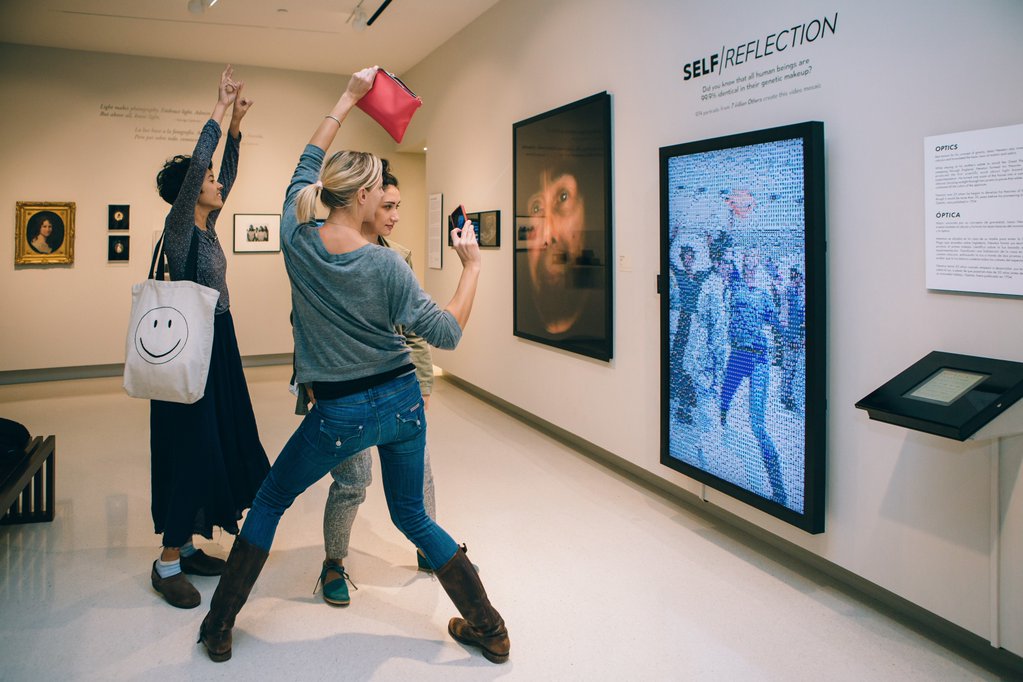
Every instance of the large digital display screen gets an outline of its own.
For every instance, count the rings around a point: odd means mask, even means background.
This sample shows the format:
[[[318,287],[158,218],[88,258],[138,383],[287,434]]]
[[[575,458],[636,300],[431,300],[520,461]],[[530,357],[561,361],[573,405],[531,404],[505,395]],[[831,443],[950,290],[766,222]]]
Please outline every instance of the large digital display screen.
[[[600,93],[513,124],[515,233],[513,280],[514,335],[526,339],[601,360],[609,360],[613,357],[612,326],[611,131],[611,95]]]
[[[661,148],[660,153],[661,219],[662,463],[812,533],[823,532],[825,441],[825,259],[823,123],[811,122]]]

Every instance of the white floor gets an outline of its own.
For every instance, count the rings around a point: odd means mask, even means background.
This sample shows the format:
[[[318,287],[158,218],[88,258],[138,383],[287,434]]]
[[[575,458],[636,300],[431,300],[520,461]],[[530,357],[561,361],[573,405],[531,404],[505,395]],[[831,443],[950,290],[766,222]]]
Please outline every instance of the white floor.
[[[742,535],[649,492],[444,381],[439,381],[428,416],[440,522],[458,541],[466,541],[492,599],[508,623],[512,644],[511,662],[497,667],[447,636],[446,621],[456,613],[437,581],[414,570],[414,551],[390,523],[377,480],[357,520],[348,568],[357,585],[350,608],[330,608],[312,593],[322,556],[321,521],[327,478],[305,493],[285,516],[266,567],[235,627],[234,658],[214,665],[194,640],[217,578],[194,578],[205,602],[195,610],[171,609],[150,587],[148,574],[159,549],[149,513],[148,404],[124,396],[117,378],[0,386],[0,415],[26,424],[34,434],[57,434],[57,517],[53,523],[0,527],[0,680],[252,679],[333,680],[990,680],[1000,678],[835,588],[828,581],[746,543]],[[272,460],[297,423],[286,384],[290,369],[272,366],[247,371],[262,438]],[[228,554],[231,536],[196,543],[221,556]]]

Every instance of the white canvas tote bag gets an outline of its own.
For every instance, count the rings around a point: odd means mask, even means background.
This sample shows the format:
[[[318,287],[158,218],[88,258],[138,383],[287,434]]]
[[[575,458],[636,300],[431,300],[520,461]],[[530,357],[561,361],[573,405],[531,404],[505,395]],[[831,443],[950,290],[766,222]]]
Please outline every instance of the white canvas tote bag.
[[[149,278],[133,285],[131,314],[128,327],[123,386],[131,397],[190,404],[203,397],[210,364],[214,330],[215,307],[220,295],[219,291],[188,280],[169,281],[166,255],[162,253],[163,241],[162,236]],[[193,241],[188,260],[193,273],[195,268],[195,245]],[[163,279],[156,279],[157,266],[162,256],[163,262]]]

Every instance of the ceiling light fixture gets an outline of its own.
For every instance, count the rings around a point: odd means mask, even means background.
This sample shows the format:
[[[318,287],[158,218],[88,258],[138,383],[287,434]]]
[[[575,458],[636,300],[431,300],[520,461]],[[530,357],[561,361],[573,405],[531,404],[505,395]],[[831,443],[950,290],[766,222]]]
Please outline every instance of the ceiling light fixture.
[[[346,23],[351,23],[354,30],[360,32],[366,28],[368,24],[367,16],[362,7],[364,0],[359,0],[346,21]]]
[[[196,15],[200,15],[204,13],[206,9],[210,8],[216,4],[219,0],[188,0],[187,7],[189,12]]]
[[[360,0],[357,4],[346,21],[346,23],[351,23],[354,29],[360,32],[372,25],[386,8],[390,4],[391,0],[384,0],[374,13],[368,18],[363,8],[364,0]]]

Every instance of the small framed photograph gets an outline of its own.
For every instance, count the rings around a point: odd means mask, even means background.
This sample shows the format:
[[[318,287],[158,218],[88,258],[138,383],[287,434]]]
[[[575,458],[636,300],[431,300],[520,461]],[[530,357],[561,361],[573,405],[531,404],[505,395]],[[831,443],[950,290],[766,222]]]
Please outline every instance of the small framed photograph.
[[[76,204],[72,202],[16,202],[16,234],[15,265],[70,264],[74,262],[74,229]]]
[[[479,244],[481,248],[500,248],[500,211],[494,210],[479,213],[479,228],[478,232],[479,240]]]
[[[112,204],[108,206],[108,230],[128,230],[130,226],[129,222],[130,214],[130,205],[116,205]]]
[[[125,262],[129,260],[130,242],[130,237],[127,235],[108,235],[108,262]]]
[[[280,214],[234,214],[234,245],[233,249],[235,253],[257,253],[280,252],[281,248],[280,235]]]
[[[480,223],[481,213],[465,213],[466,219],[472,223],[476,236],[477,241],[482,246],[480,242],[481,230]],[[453,227],[449,221],[448,230],[448,246],[453,248],[452,231]]]

